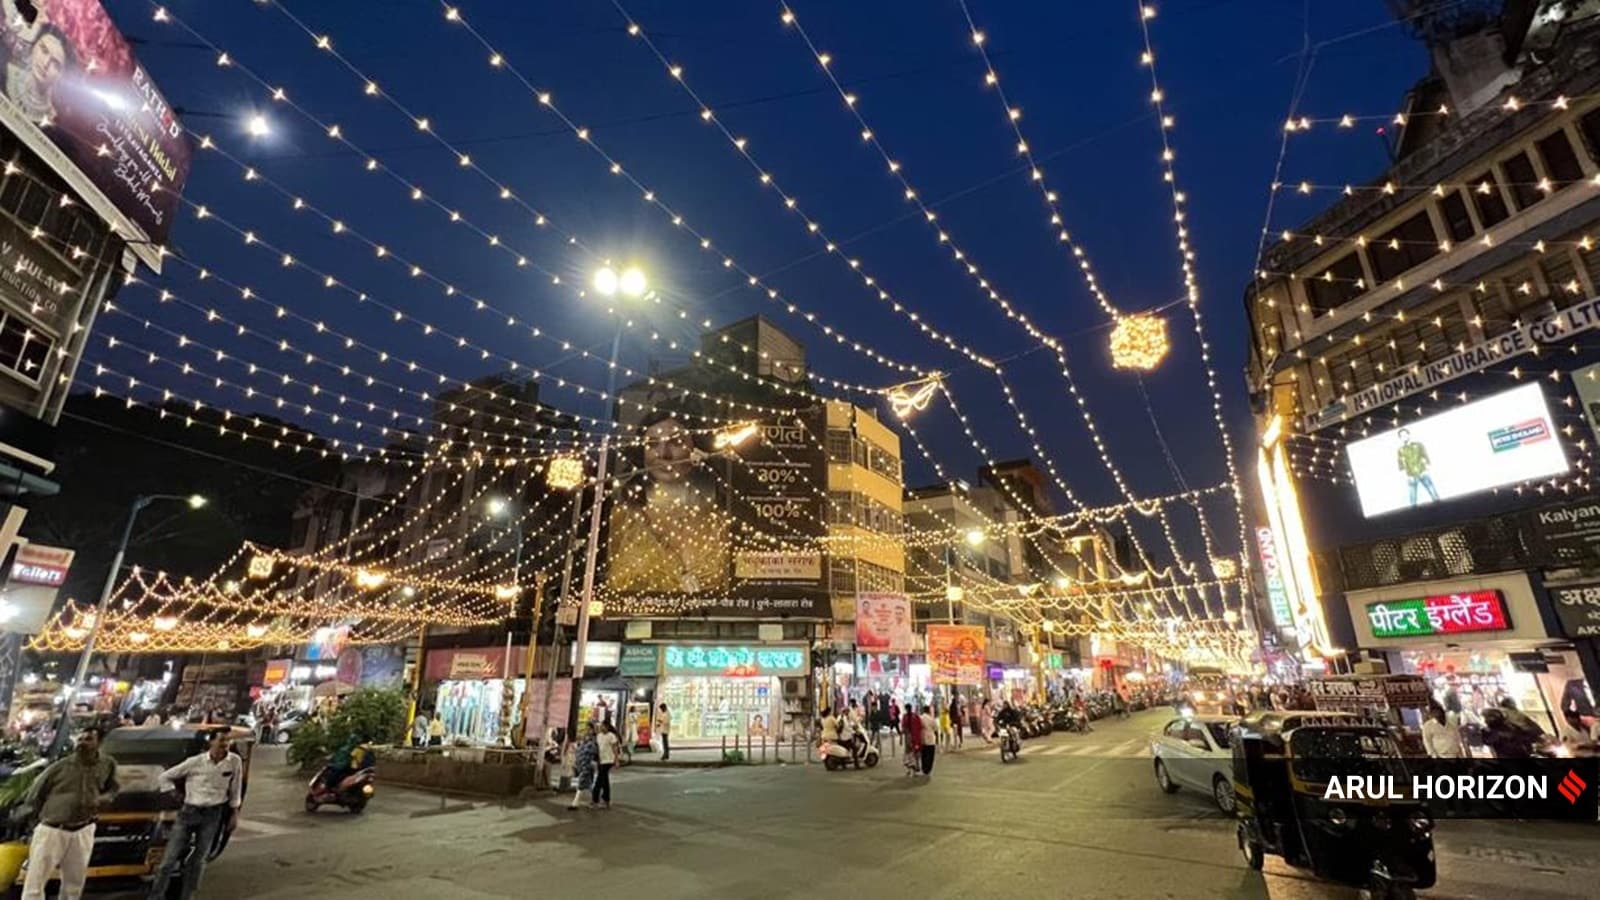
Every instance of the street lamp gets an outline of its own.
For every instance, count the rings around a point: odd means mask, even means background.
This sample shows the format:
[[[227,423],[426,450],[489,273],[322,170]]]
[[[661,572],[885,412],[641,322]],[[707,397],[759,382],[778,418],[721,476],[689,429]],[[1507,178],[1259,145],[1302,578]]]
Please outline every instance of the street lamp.
[[[502,714],[499,724],[505,738],[510,738],[512,702],[514,691],[513,683],[510,677],[511,651],[514,635],[517,600],[520,594],[520,562],[524,536],[520,517],[515,514],[513,504],[505,498],[497,496],[487,499],[484,510],[490,519],[509,520],[508,528],[514,540],[513,557],[513,567],[510,584],[495,589],[495,597],[508,602],[506,645],[502,669]],[[529,638],[531,643],[537,639],[536,622]]]
[[[964,599],[964,590],[954,583],[954,563],[955,545],[953,541],[945,546],[947,624],[955,625],[954,612],[954,604]],[[973,528],[965,532],[964,539],[968,547],[977,548],[986,543],[986,534],[980,529]]]
[[[201,495],[154,494],[138,496],[131,506],[117,548],[103,584],[102,591],[68,690],[49,755],[54,758],[62,747],[70,720],[72,702],[78,688],[84,681],[99,633],[106,618],[108,608],[137,518],[142,511],[156,501],[182,501],[193,511],[207,506],[208,499]]]
[[[246,128],[248,134],[253,137],[259,138],[271,135],[271,127],[269,121],[264,115],[258,113],[250,116],[247,121]]]

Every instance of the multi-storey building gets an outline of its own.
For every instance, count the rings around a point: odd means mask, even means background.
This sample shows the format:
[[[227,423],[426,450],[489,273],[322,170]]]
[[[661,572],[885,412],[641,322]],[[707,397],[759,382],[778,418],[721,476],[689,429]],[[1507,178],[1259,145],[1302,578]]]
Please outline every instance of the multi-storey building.
[[[1591,9],[1556,26],[1532,4],[1513,3],[1500,18],[1422,14],[1415,21],[1435,60],[1434,72],[1409,92],[1393,166],[1269,247],[1245,299],[1253,330],[1248,376],[1261,440],[1259,472],[1268,519],[1260,530],[1275,621],[1313,666],[1346,650],[1381,659],[1393,671],[1430,675],[1441,699],[1506,694],[1532,710],[1593,709],[1587,686],[1600,678],[1600,656],[1584,631],[1586,583],[1574,563],[1598,559],[1592,537],[1566,524],[1594,509],[1592,473],[1600,406],[1590,407],[1598,357],[1583,336],[1600,325],[1600,27]]]

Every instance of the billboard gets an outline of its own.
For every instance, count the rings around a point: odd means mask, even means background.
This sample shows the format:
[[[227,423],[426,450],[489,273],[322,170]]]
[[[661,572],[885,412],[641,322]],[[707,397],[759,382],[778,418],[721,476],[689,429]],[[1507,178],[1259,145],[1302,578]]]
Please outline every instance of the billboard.
[[[855,635],[857,651],[892,653],[909,653],[913,648],[912,618],[909,599],[905,595],[896,593],[860,593],[857,598]]]
[[[830,613],[820,539],[825,533],[827,459],[820,440],[826,426],[821,406],[764,419],[739,430],[744,438],[734,443],[721,434],[691,427],[698,417],[659,410],[639,424],[637,444],[618,467],[621,487],[608,516],[606,585],[620,615],[654,609],[722,617],[826,617]]]
[[[5,0],[0,5],[0,54],[5,60],[4,90],[0,92],[0,120],[126,236],[164,243],[177,212],[180,194],[191,164],[192,147],[174,113],[98,0]]]
[[[1347,452],[1364,516],[1371,517],[1398,510],[1420,507],[1531,479],[1566,473],[1569,465],[1539,383],[1530,383],[1347,445]]]
[[[930,623],[927,627],[927,657],[931,670],[931,681],[936,684],[976,686],[983,684],[986,661],[986,633],[982,626],[935,625]]]

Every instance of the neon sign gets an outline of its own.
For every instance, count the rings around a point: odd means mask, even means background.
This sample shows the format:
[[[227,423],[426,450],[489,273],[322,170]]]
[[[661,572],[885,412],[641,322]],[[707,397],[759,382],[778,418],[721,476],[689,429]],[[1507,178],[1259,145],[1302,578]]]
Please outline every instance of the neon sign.
[[[1368,604],[1366,614],[1374,637],[1379,638],[1444,635],[1472,632],[1509,630],[1511,626],[1501,592],[1497,590],[1484,590]]]

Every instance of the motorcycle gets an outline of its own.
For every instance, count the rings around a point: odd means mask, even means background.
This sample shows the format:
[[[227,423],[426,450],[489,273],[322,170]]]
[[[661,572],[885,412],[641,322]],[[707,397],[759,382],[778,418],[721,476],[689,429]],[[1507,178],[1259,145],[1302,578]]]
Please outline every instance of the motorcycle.
[[[853,766],[858,769],[875,767],[878,763],[880,754],[878,748],[866,740],[864,736],[857,734],[850,742],[822,740],[818,745],[819,757],[828,771],[834,771]]]
[[[375,793],[375,768],[367,767],[351,773],[338,780],[337,784],[330,783],[332,774],[327,768],[310,782],[305,799],[306,812],[316,812],[321,805],[338,805],[355,814],[360,814]]]
[[[1009,725],[999,727],[998,740],[1001,759],[1003,763],[1017,759],[1020,752],[1021,740],[1018,727]]]

